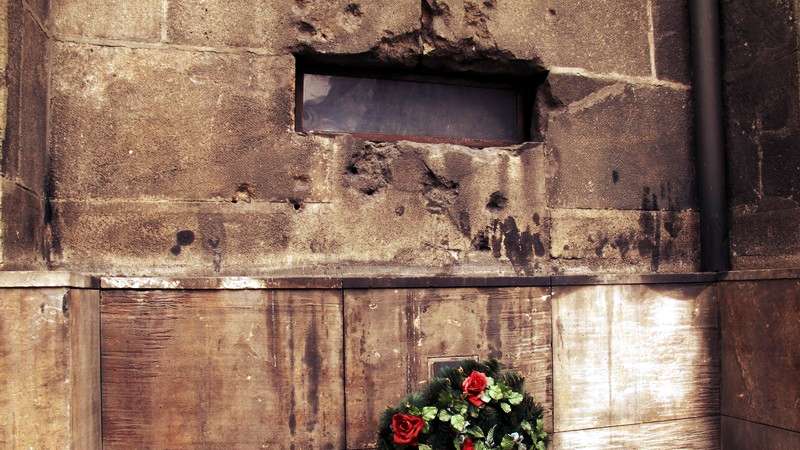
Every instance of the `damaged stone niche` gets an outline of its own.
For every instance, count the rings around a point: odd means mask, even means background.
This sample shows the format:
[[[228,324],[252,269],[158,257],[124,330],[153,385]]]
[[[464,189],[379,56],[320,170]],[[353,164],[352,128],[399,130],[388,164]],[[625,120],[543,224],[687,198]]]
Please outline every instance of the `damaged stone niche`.
[[[694,270],[697,259],[689,99],[685,85],[641,78],[651,59],[640,65],[640,50],[648,48],[645,27],[647,12],[637,7],[620,9],[603,0],[590,9],[604,18],[603,41],[587,42],[596,58],[585,57],[569,43],[559,47],[552,39],[565,29],[575,36],[598,32],[578,7],[549,8],[546,3],[438,0],[392,2],[316,1],[279,2],[169,1],[163,34],[153,35],[148,27],[116,31],[99,27],[74,28],[75,12],[89,9],[90,0],[73,0],[57,7],[53,33],[66,38],[51,43],[50,124],[52,232],[51,259],[54,267],[115,274],[183,273],[188,274],[544,274],[565,271],[645,272]],[[363,141],[347,135],[327,136],[295,132],[295,54],[347,64],[422,67],[429,71],[532,75],[558,64],[616,72],[608,76],[561,69],[552,71],[538,92],[535,118],[536,142],[480,149],[448,144]],[[113,41],[113,47],[68,38],[75,33]],[[149,23],[147,1],[127,13]],[[608,37],[627,26],[620,45]],[[120,20],[116,12],[106,12],[108,21]],[[286,14],[260,14],[274,9]]]

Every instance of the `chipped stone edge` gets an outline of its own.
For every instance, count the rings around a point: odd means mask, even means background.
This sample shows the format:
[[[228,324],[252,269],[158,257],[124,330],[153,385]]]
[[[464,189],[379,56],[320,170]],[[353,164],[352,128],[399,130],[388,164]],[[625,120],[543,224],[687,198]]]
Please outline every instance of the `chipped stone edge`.
[[[80,288],[100,288],[99,278],[90,275],[72,272],[48,271],[0,271],[0,288],[44,288],[57,287]]]

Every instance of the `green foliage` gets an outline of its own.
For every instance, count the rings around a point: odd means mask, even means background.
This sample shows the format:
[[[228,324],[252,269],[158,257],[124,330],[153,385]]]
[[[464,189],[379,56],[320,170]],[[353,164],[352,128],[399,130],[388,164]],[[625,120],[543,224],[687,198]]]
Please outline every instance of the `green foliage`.
[[[420,391],[409,396],[397,407],[387,409],[381,419],[377,447],[382,450],[408,450],[412,449],[427,450],[461,449],[464,441],[470,439],[477,450],[545,450],[548,437],[544,431],[543,410],[530,395],[524,392],[524,378],[517,373],[503,370],[496,360],[482,361],[464,360],[456,367],[443,370]],[[418,445],[394,445],[391,424],[392,418],[397,412],[420,416],[426,424]],[[487,376],[487,386],[479,397],[485,403],[478,408],[466,400],[467,395],[462,392],[462,383],[474,370]]]

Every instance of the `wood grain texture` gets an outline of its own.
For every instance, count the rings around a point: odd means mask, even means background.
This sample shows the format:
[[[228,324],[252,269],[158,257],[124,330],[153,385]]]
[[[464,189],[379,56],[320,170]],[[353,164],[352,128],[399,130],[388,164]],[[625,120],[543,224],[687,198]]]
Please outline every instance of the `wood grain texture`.
[[[100,449],[98,340],[99,330],[99,294],[95,291],[72,290],[67,288],[48,288],[44,289],[0,289],[0,449]]]
[[[764,425],[722,415],[721,422],[721,449],[726,450],[750,450],[757,449],[780,450],[795,450],[800,449],[800,432],[796,432]]]
[[[555,433],[549,450],[598,450],[625,449],[650,450],[677,449],[718,450],[720,446],[720,425],[718,416],[684,419],[668,421]],[[766,449],[768,447],[748,447],[752,450],[758,448]]]
[[[206,448],[211,449],[337,449],[343,447],[342,331],[340,291],[311,290],[249,291],[104,291],[102,299],[103,439],[105,448],[172,449]]]
[[[556,431],[580,430],[719,414],[719,389],[718,308],[715,287],[700,285],[622,285],[554,288],[553,324],[554,360],[554,418]]]
[[[721,283],[722,368],[722,414],[800,432],[800,280],[771,280],[766,281],[732,282]]]
[[[345,292],[345,335],[348,448],[374,448],[378,420],[384,409],[400,400],[406,394],[415,390],[428,379],[431,364],[440,358],[475,357],[495,357],[526,376],[526,387],[546,409],[548,428],[552,423],[550,295],[547,288],[459,288],[461,289],[349,290]]]

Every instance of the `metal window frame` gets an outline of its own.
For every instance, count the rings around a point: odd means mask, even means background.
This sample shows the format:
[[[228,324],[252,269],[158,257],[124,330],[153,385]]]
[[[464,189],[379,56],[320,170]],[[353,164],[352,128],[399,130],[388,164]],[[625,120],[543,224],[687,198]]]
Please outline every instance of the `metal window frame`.
[[[295,132],[331,136],[347,135],[357,139],[381,142],[394,142],[403,140],[431,144],[453,144],[477,148],[502,147],[530,142],[533,134],[531,129],[534,123],[534,108],[537,89],[542,83],[543,77],[539,75],[524,76],[514,75],[492,75],[468,73],[457,73],[437,72],[425,69],[415,70],[407,68],[385,67],[352,67],[339,65],[314,63],[298,60],[296,71],[295,102]],[[513,90],[516,98],[515,115],[517,120],[515,132],[520,138],[512,140],[501,140],[466,138],[455,136],[371,133],[367,132],[351,132],[339,130],[306,130],[303,125],[303,78],[307,74],[344,77],[417,82],[472,87],[478,87]]]

